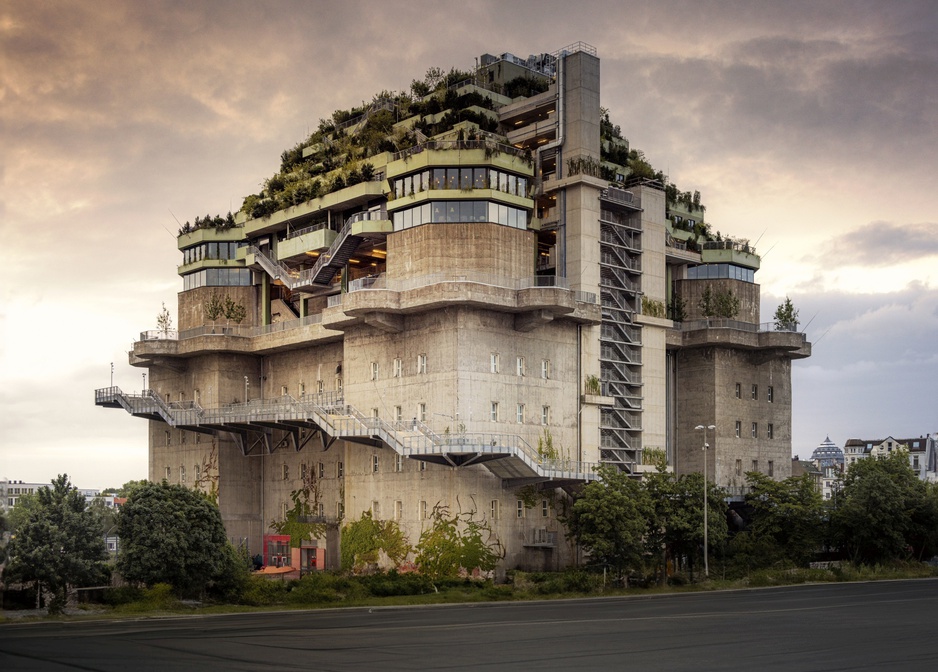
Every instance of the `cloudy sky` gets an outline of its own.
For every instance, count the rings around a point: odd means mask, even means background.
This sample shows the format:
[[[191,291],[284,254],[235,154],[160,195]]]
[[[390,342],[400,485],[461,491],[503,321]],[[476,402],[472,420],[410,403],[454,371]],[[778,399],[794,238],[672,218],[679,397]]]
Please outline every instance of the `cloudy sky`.
[[[175,235],[179,221],[236,209],[278,167],[280,152],[301,140],[335,109],[355,106],[382,89],[404,90],[430,66],[470,68],[481,53],[540,54],[581,40],[595,46],[602,61],[602,102],[628,139],[683,189],[700,189],[713,228],[759,242],[764,320],[787,293],[794,300],[814,344],[814,357],[794,363],[793,452],[806,456],[827,435],[841,446],[850,437],[916,436],[938,430],[938,48],[938,6],[933,2],[649,2],[613,1],[337,2],[57,2],[8,0],[0,5],[0,323],[0,477],[45,481],[66,471],[80,487],[104,487],[147,476],[146,423],[119,411],[93,407],[93,390],[111,381],[129,391],[142,388],[141,370],[128,366],[126,352],[142,330],[152,329],[162,302],[174,311],[180,283]]]

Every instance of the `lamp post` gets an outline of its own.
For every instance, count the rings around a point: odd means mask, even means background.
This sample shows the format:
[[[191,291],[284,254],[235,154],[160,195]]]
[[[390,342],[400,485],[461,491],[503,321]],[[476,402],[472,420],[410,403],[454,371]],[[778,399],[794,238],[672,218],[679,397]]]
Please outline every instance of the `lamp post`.
[[[142,372],[143,386],[143,392],[145,395],[146,391],[146,380],[147,376],[146,372]]]
[[[113,387],[114,371],[114,364],[112,361],[110,364],[110,386]]]
[[[709,447],[707,440],[707,430],[716,430],[716,425],[699,425],[694,428],[697,430],[703,430],[704,434],[703,451],[704,470],[703,493],[704,515],[704,565],[705,577],[709,579],[708,554],[708,487],[707,464],[707,451]]]
[[[248,399],[249,379],[248,376],[244,376],[244,382],[245,386],[244,399],[245,403],[247,403]]]

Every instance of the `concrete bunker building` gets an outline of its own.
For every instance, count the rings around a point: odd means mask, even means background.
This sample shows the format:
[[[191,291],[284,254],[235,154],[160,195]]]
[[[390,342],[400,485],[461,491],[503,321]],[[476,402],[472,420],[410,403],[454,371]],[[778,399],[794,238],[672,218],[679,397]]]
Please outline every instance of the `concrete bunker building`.
[[[337,567],[341,520],[355,520],[364,512],[397,521],[414,543],[437,504],[485,518],[506,550],[504,567],[560,568],[576,559],[556,516],[570,490],[596,478],[595,466],[606,462],[639,478],[660,455],[679,473],[707,470],[718,484],[740,493],[749,469],[784,479],[791,471],[791,361],[811,354],[808,341],[787,325],[761,323],[756,274],[761,260],[749,242],[711,236],[699,199],[678,191],[631,149],[600,105],[600,61],[593,47],[581,43],[526,59],[487,55],[461,81],[445,81],[422,96],[381,98],[330,123],[283,156],[283,169],[233,217],[188,222],[179,235],[183,288],[178,297],[178,328],[144,332],[130,354],[131,364],[149,369],[149,389],[134,395],[112,387],[96,391],[96,405],[123,409],[149,421],[149,478],[215,489],[229,535],[273,556],[279,547],[269,523],[285,516],[293,490],[306,486],[314,518],[331,530],[303,552],[306,567]],[[246,308],[240,322],[221,317],[223,303]],[[697,425],[717,425],[705,454]],[[712,308],[717,298],[736,306],[721,318]]]

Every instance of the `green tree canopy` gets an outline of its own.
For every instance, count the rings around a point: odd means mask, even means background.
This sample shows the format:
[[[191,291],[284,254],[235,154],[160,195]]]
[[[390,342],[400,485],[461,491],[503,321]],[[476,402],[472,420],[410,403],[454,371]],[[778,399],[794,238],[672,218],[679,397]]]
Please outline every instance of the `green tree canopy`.
[[[589,483],[574,502],[566,521],[570,535],[589,553],[591,563],[611,566],[620,578],[628,569],[641,567],[645,540],[654,511],[647,491],[628,475],[614,467],[604,466],[600,468],[601,480]]]
[[[350,522],[342,528],[341,559],[342,569],[348,571],[360,571],[378,563],[382,551],[393,563],[400,564],[412,550],[406,538],[395,521],[386,521],[374,519],[370,511],[365,511],[359,520]]]
[[[845,477],[843,490],[836,499],[832,519],[835,540],[854,561],[870,564],[901,558],[916,557],[920,559],[936,553],[936,529],[938,525],[938,497],[912,472],[906,451],[899,450],[883,458],[867,458],[851,465]]]
[[[702,559],[703,541],[703,502],[704,482],[702,473],[694,473],[677,476],[660,470],[644,479],[643,485],[649,496],[654,514],[646,540],[648,552],[653,557],[664,556],[660,569],[663,570],[666,560],[684,557]],[[707,504],[708,541],[710,548],[721,548],[726,539],[728,531],[726,520],[726,492],[711,482],[707,482]]]
[[[123,578],[130,582],[151,586],[158,583],[171,584],[179,594],[197,594],[217,581],[226,579],[225,574],[231,571],[231,560],[226,535],[218,508],[199,493],[179,485],[164,484],[149,483],[135,491],[121,509],[118,518],[118,531],[121,541],[117,567]]]
[[[87,509],[84,496],[71,485],[67,475],[63,474],[54,479],[50,487],[43,486],[35,494],[21,497],[16,508],[12,539],[8,547],[8,563],[3,574],[4,581],[36,584],[53,594],[49,606],[50,613],[60,611],[66,602],[69,587],[94,585],[106,580],[107,574],[105,545],[97,517]]]
[[[433,579],[458,577],[461,570],[471,572],[477,569],[484,572],[492,571],[504,554],[504,550],[488,525],[475,519],[473,511],[450,515],[447,507],[438,505],[434,508],[431,518],[431,526],[422,532],[416,548],[416,563],[422,573]]]
[[[784,302],[777,307],[774,315],[775,329],[781,331],[797,331],[799,323],[799,311],[794,307],[790,298],[786,295]]]
[[[810,475],[788,478],[780,482],[758,472],[749,472],[746,476],[751,491],[746,495],[746,502],[753,512],[747,531],[738,536],[749,535],[749,539],[740,539],[738,543],[754,544],[759,551],[755,560],[758,565],[767,566],[780,562],[805,567],[824,540],[824,522],[825,512],[822,499]]]

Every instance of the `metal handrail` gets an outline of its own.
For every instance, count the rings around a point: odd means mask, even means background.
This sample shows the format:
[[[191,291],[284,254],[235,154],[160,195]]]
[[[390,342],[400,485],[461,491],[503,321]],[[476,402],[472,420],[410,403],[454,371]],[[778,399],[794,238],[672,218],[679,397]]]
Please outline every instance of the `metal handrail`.
[[[520,436],[509,434],[483,433],[439,435],[417,420],[392,422],[364,415],[352,406],[345,403],[339,393],[304,395],[300,400],[288,395],[269,400],[254,400],[205,409],[194,402],[188,402],[177,408],[167,403],[152,389],[139,394],[125,394],[117,386],[95,390],[95,404],[118,404],[133,414],[157,413],[171,426],[219,425],[228,422],[270,422],[286,420],[313,420],[325,431],[335,438],[370,436],[379,438],[397,453],[407,456],[445,453],[455,447],[466,447],[478,453],[507,453],[525,463],[536,473],[547,476],[582,479],[594,478],[596,464],[541,456]]]

